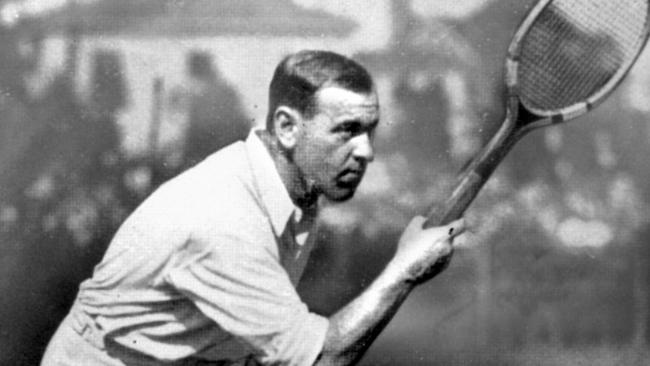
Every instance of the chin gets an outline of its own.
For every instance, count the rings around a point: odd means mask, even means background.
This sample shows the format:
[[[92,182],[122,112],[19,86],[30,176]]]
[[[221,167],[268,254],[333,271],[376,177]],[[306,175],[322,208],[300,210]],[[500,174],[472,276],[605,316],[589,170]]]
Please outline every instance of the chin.
[[[338,189],[328,192],[324,192],[324,196],[329,200],[333,202],[343,202],[348,200],[352,198],[356,192],[356,188],[343,189],[339,188]]]

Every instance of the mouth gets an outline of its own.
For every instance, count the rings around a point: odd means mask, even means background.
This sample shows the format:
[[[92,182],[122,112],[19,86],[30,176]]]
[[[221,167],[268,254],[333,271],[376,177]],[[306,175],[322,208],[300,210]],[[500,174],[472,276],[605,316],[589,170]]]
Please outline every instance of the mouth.
[[[358,186],[364,175],[364,169],[346,169],[338,175],[337,180],[340,186],[348,188],[352,188]]]

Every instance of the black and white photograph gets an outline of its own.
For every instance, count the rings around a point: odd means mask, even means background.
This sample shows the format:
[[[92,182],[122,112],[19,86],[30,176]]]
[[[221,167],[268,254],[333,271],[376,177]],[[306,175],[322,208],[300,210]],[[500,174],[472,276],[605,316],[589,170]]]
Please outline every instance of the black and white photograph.
[[[407,366],[644,366],[650,364],[650,46],[650,0],[0,0],[0,366],[309,366],[314,365]]]

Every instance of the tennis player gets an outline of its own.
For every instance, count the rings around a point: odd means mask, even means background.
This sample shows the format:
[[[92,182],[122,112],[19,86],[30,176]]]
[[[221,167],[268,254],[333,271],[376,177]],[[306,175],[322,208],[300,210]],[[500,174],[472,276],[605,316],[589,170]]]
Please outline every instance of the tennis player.
[[[156,190],[121,226],[92,277],[81,284],[77,299],[48,346],[42,365],[314,365],[352,365],[361,357],[413,288],[442,271],[451,257],[453,238],[465,231],[462,219],[444,227],[421,229],[425,218],[415,217],[400,238],[395,255],[375,281],[364,292],[329,318],[310,312],[295,290],[315,239],[310,235],[321,195],[332,202],[351,199],[373,157],[373,135],[379,120],[379,105],[373,81],[365,68],[344,56],[324,51],[303,51],[286,57],[277,67],[270,86],[269,108],[266,129],[252,131],[248,137],[219,151]]]

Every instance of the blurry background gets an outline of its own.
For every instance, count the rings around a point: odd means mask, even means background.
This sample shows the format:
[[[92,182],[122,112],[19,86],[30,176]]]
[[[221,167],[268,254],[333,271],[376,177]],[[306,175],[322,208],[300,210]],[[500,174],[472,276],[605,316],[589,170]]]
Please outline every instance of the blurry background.
[[[324,2],[303,0],[0,0],[0,365],[37,365],[47,341],[70,306],[80,281],[89,276],[121,221],[158,185],[227,143],[246,136],[249,127],[264,123],[267,87],[275,65],[287,53],[305,48],[324,48],[350,55],[368,67],[378,81],[383,119],[376,140],[377,156],[353,201],[323,209],[319,245],[299,290],[314,311],[329,315],[365,288],[392,255],[397,237],[408,220],[446,196],[456,173],[495,131],[503,119],[503,62],[509,39],[533,0],[341,0]],[[467,213],[476,233],[467,248],[458,250],[448,271],[415,291],[365,357],[363,365],[644,365],[649,363],[650,194],[650,52],[646,52],[621,88],[595,112],[568,125],[538,131],[525,138],[507,158]]]

